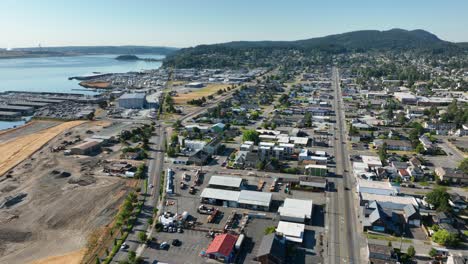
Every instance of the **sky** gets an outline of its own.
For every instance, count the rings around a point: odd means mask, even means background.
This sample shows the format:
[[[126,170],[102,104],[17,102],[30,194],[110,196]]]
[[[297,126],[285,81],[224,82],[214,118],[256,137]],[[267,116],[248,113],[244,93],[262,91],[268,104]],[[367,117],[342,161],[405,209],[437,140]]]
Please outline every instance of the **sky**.
[[[48,46],[95,45],[141,45],[182,47],[241,40],[296,40],[367,29],[387,30],[392,28],[415,29],[423,29],[431,32],[445,40],[457,42],[468,42],[468,0],[395,0],[389,1],[369,0],[183,0],[0,0],[0,48]]]

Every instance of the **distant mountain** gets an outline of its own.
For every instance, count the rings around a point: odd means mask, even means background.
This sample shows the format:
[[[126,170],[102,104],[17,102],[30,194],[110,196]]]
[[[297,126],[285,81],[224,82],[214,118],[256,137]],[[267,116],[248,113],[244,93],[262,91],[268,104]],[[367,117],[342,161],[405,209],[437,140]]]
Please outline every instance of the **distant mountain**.
[[[140,46],[65,46],[63,47],[46,47],[18,48],[14,49],[15,51],[32,52],[49,52],[53,53],[76,54],[154,54],[167,55],[177,50],[177,48],[167,47]]]
[[[180,67],[199,66],[222,66],[224,63],[217,62],[215,58],[226,61],[226,66],[232,66],[233,62],[226,59],[226,57],[243,56],[244,53],[255,54],[260,60],[269,52],[286,52],[293,49],[303,52],[341,53],[359,51],[406,51],[429,52],[437,53],[466,51],[468,48],[465,43],[458,44],[442,40],[432,33],[420,29],[416,30],[392,29],[387,31],[369,30],[357,31],[302,40],[290,41],[239,41],[208,45],[202,45],[191,48],[181,49],[167,57],[165,61],[165,65]],[[207,63],[200,60],[211,60],[213,63]]]

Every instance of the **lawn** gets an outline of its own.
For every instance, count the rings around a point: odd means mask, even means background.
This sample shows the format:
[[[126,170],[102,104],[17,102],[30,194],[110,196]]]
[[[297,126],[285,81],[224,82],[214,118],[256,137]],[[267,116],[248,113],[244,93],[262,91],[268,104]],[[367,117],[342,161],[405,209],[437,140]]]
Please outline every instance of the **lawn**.
[[[392,241],[392,242],[396,241],[400,241],[401,239],[402,238],[388,235],[370,234],[368,232],[367,237],[369,239],[374,239],[381,240]],[[407,243],[411,243],[411,240],[409,239],[402,239],[402,242]]]
[[[225,84],[207,84],[205,87],[192,89],[190,92],[182,94],[177,94],[179,95],[173,97],[175,103],[178,104],[184,104],[191,100],[196,99],[198,99],[202,97],[207,97],[212,94],[216,95],[216,92],[221,89],[225,89],[231,85]]]

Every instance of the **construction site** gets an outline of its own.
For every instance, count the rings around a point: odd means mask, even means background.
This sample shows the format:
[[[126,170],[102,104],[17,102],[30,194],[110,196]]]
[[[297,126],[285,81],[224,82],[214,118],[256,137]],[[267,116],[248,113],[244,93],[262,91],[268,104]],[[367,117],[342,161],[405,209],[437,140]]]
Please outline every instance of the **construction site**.
[[[34,121],[25,126],[0,133],[0,150],[3,154],[0,158],[0,238],[0,263],[79,263],[85,253],[89,238],[110,224],[127,192],[135,187],[136,181],[127,177],[118,177],[118,172],[134,167],[134,163],[121,160],[121,144],[113,138],[124,129],[134,127],[133,123],[115,123],[104,121],[87,122],[83,121],[62,122],[50,121]],[[99,148],[77,154],[67,152],[93,140],[99,143]],[[114,173],[110,173],[110,168],[120,168]]]

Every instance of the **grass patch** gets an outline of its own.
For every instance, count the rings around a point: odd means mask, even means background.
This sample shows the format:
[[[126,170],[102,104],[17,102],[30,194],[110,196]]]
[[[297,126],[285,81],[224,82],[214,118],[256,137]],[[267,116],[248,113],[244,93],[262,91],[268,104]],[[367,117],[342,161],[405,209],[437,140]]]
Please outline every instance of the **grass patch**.
[[[384,240],[393,242],[396,241],[401,241],[401,239],[402,238],[388,235],[370,234],[368,232],[367,237],[369,239]],[[409,239],[402,239],[403,242],[406,243],[411,243],[411,240]]]
[[[189,101],[194,99],[198,99],[202,97],[207,97],[210,95],[216,95],[216,92],[221,89],[226,89],[232,85],[226,84],[207,84],[205,87],[201,88],[196,88],[187,93],[179,94],[178,95],[173,97],[174,101],[174,103],[179,104],[185,104]]]

